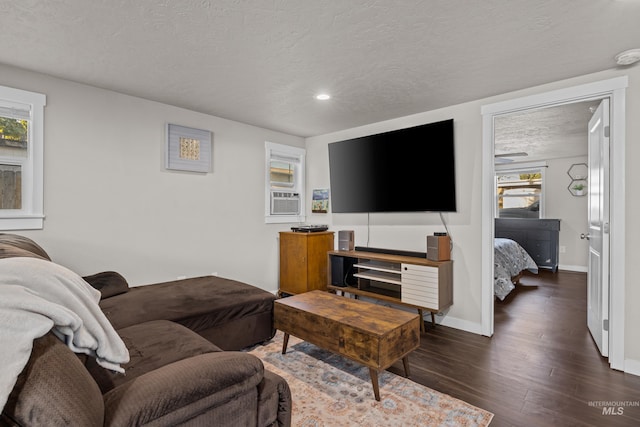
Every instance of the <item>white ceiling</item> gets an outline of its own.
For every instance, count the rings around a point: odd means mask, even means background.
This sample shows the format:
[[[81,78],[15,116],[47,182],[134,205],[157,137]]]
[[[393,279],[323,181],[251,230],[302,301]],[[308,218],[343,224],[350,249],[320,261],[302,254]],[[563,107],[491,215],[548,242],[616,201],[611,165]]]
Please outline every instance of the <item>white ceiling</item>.
[[[587,156],[588,150],[588,122],[601,100],[597,100],[573,103],[533,110],[496,117],[494,124],[494,136],[495,154],[501,156],[495,159],[501,162],[528,162],[552,159]],[[512,157],[507,154],[526,153],[526,157],[518,155]]]
[[[1,63],[300,136],[312,136],[434,109],[615,67],[613,56],[622,51],[640,46],[640,1],[628,0],[547,0],[525,1],[503,0],[160,0],[1,0],[0,7]],[[312,97],[321,90],[333,94],[333,99],[321,103]]]

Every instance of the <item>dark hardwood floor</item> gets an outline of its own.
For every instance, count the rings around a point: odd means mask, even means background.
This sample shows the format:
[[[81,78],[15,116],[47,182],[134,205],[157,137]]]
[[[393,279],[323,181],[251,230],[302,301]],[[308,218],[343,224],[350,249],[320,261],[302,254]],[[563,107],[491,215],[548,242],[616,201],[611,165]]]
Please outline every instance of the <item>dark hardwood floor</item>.
[[[422,334],[420,347],[410,355],[411,379],[438,391],[443,392],[494,413],[492,426],[640,426],[640,406],[613,407],[603,406],[600,402],[623,402],[629,405],[640,405],[640,377],[610,369],[606,360],[600,356],[586,326],[586,273],[540,271],[539,275],[528,274],[522,278],[521,283],[503,302],[495,301],[495,334],[490,338],[442,326],[430,327]],[[390,370],[402,374],[402,365],[396,364]]]

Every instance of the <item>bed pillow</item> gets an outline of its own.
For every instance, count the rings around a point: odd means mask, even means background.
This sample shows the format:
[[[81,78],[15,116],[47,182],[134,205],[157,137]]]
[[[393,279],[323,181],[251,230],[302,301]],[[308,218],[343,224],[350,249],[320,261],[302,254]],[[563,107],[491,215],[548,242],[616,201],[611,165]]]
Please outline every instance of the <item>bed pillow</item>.
[[[128,292],[129,288],[128,283],[124,277],[118,273],[113,271],[107,271],[88,276],[82,278],[101,293],[101,299],[103,299]]]

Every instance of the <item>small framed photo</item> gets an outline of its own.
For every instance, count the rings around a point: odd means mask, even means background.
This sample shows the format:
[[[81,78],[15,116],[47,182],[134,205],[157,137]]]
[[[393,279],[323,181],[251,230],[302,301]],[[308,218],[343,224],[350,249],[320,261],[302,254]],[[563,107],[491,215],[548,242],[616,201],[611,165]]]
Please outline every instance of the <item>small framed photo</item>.
[[[212,155],[212,135],[211,131],[198,129],[172,124],[167,124],[166,135],[167,135],[166,158],[166,169],[194,172],[207,173],[211,171]]]
[[[329,205],[329,189],[314,189],[312,195],[312,213],[327,213]]]

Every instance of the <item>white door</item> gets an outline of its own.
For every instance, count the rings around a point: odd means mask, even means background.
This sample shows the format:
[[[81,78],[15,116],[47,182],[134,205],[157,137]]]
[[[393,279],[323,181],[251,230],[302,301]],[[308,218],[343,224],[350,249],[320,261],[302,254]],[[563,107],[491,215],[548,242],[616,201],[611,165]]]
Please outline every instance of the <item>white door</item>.
[[[598,348],[603,356],[608,356],[609,348],[608,323],[609,315],[609,203],[608,197],[609,175],[609,99],[604,99],[596,110],[589,122],[588,153],[588,234],[581,237],[589,239],[588,280],[587,299],[587,321],[590,332]]]

